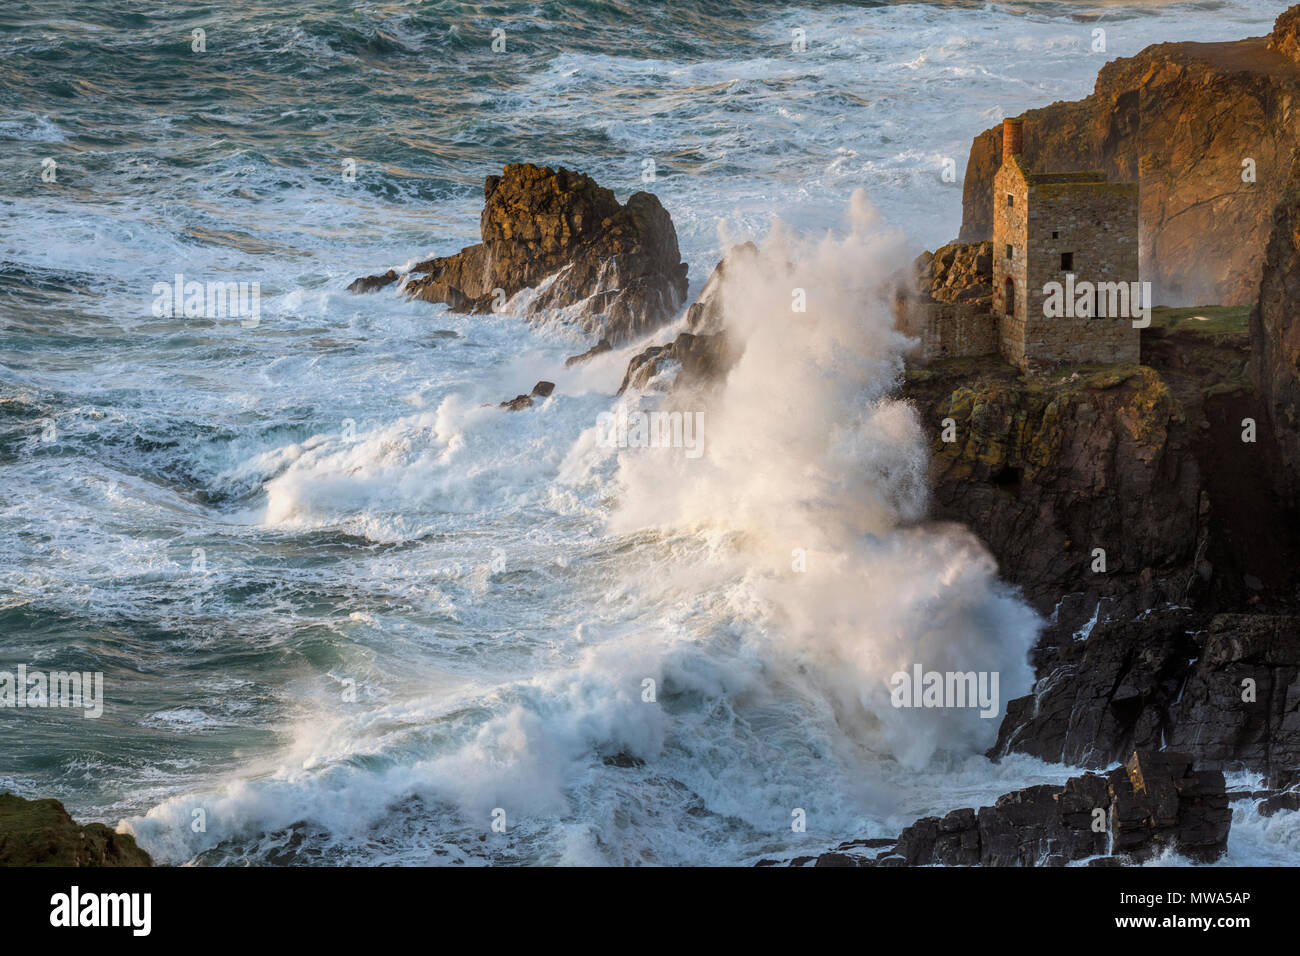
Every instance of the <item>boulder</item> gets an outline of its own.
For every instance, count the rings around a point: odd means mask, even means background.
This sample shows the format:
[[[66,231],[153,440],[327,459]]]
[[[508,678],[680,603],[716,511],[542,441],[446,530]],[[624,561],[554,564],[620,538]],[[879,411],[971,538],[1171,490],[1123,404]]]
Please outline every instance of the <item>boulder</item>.
[[[530,394],[520,394],[513,399],[502,402],[499,407],[512,411],[522,410],[533,406],[535,398],[544,398],[550,396],[554,390],[554,383],[546,381],[539,381],[534,387]]]

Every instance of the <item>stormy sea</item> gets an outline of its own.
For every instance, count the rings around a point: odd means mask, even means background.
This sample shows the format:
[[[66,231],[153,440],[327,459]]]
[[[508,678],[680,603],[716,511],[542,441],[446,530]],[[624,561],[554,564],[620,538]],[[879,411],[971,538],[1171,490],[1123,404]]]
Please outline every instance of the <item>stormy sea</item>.
[[[914,408],[896,397],[905,345],[879,292],[889,275],[957,234],[970,140],[1008,115],[1089,93],[1102,64],[1157,42],[1266,35],[1284,4],[1263,2],[829,3],[455,2],[156,3],[16,2],[0,14],[0,664],[103,674],[102,713],[12,708],[0,713],[0,790],[59,798],[75,818],[123,825],[160,864],[740,864],[821,852],[843,840],[894,836],[913,821],[1077,772],[1023,756],[987,760],[999,721],[969,710],[892,707],[889,676],[920,661],[941,670],[997,672],[1001,704],[1031,690],[1030,650],[1045,618],[1000,578],[997,562],[967,529],[926,522],[928,444]],[[654,389],[617,394],[630,358],[665,332],[565,367],[593,338],[563,315],[467,314],[395,294],[352,295],[352,279],[478,242],[484,178],[522,161],[582,171],[623,199],[652,191],[673,218],[693,300],[727,247],[753,239],[762,253],[728,321],[746,337],[747,352],[702,425],[700,458],[600,441],[601,416],[661,401]],[[1224,863],[1300,863],[1297,814],[1265,819],[1238,803]],[[215,317],[157,305],[188,281],[256,284],[257,312]],[[821,295],[816,322],[793,322],[786,268]],[[542,379],[557,388],[522,414],[498,406]]]

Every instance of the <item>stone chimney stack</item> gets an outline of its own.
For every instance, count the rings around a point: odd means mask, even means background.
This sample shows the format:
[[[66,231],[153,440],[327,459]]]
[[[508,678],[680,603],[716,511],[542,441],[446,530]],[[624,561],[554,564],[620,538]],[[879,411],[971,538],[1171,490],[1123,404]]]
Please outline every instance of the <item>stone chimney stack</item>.
[[[1020,155],[1023,150],[1023,120],[1007,118],[1003,123],[1003,163],[1007,162],[1014,156]]]

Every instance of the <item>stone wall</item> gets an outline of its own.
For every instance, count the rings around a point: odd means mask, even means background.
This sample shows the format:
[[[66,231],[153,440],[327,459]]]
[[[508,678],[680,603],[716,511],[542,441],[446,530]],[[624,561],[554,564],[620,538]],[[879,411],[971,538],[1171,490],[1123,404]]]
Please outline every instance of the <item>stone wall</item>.
[[[1140,280],[1138,245],[1138,186],[1133,183],[1109,183],[1099,174],[1058,174],[1030,176],[1028,188],[1028,282],[1024,299],[1027,314],[1023,357],[1018,364],[1067,362],[1090,363],[1135,363],[1139,361],[1139,330],[1133,327],[1131,315],[1046,317],[1044,286],[1050,282],[1067,283],[1067,272],[1062,267],[1062,253],[1071,254],[1075,282],[1133,283]],[[1108,297],[1100,296],[1101,308],[1109,310]]]
[[[1012,159],[1004,162],[994,180],[993,311],[999,318],[1001,351],[1008,361],[1018,365],[1023,364],[1025,351],[1027,266],[1028,186],[1017,160]],[[1006,284],[1009,276],[1013,286],[1013,300],[1008,308]]]
[[[985,303],[962,303],[909,301],[902,306],[898,325],[901,331],[921,341],[913,355],[923,361],[970,356],[983,356],[999,352],[998,320]]]

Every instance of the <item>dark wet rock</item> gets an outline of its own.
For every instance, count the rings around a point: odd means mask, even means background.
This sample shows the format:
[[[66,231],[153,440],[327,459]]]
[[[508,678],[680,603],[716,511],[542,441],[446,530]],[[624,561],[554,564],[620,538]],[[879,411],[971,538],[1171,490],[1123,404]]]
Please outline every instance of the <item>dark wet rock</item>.
[[[1260,801],[1257,807],[1259,815],[1265,817],[1270,817],[1280,812],[1294,812],[1300,809],[1300,792],[1294,791],[1286,791],[1269,795]]]
[[[395,270],[391,269],[382,274],[356,278],[347,288],[351,293],[368,293],[385,287],[399,280],[400,276]]]
[[[1111,866],[1141,861],[1171,850],[1197,862],[1213,862],[1225,852],[1232,817],[1221,771],[1193,768],[1192,758],[1186,754],[1141,750],[1104,775],[1089,773],[1069,779],[1063,786],[1040,785],[1004,794],[991,806],[955,810],[942,817],[923,817],[902,831],[897,841],[875,840],[851,841],[817,857],[816,866],[1059,866],[1095,858],[1111,859]],[[872,859],[865,851],[887,846]]]
[[[1053,669],[1037,682],[1034,694],[1008,701],[998,740],[990,754],[1025,753],[1047,761],[1093,768],[1109,766],[1135,748],[1157,748],[1172,728],[1173,711],[1200,645],[1187,631],[1197,623],[1194,615],[1184,612],[1097,623],[1086,640],[1070,641],[1059,647]]]
[[[1186,752],[1204,769],[1249,770],[1266,775],[1275,786],[1286,786],[1300,764],[1300,617],[1232,614],[1214,616],[1206,630],[1193,630],[1196,616],[1178,609],[1135,619],[1100,622],[1085,640],[1061,649],[1054,668],[1037,682],[1033,694],[1009,702],[991,757],[1014,752],[1085,767],[1102,767],[1133,748],[1168,748]]]
[[[729,345],[726,333],[698,334],[683,332],[673,342],[666,345],[649,347],[631,359],[619,390],[620,395],[629,388],[643,389],[672,363],[680,365],[680,370],[673,382],[673,387],[688,387],[710,384],[720,379],[734,364],[736,357]]]
[[[733,280],[742,269],[752,266],[757,262],[759,251],[754,242],[746,242],[731,247],[715,267],[694,303],[688,308],[686,325],[691,332],[711,334],[721,332],[724,326],[727,284],[729,279]]]
[[[521,394],[510,400],[500,403],[499,407],[513,411],[529,408],[534,404],[534,399],[548,397],[554,392],[554,383],[546,381],[539,381],[529,395]]]
[[[617,345],[643,335],[671,319],[686,299],[687,265],[681,261],[673,221],[654,195],[640,191],[620,205],[611,192],[580,172],[514,163],[485,181],[485,205],[480,222],[482,243],[416,264],[402,287],[407,294],[463,312],[488,313],[525,288],[536,291],[525,307],[528,316],[576,306],[571,320]],[[385,277],[369,277],[352,283],[357,292],[392,282]]]
[[[1195,754],[1199,765],[1230,770],[1246,769],[1263,773],[1276,782],[1300,769],[1300,627],[1300,618],[1262,615],[1222,615],[1214,620],[1175,711],[1169,746]]]
[[[908,370],[902,394],[916,405],[930,440],[931,518],[961,522],[972,529],[998,558],[1000,572],[1043,610],[1049,610],[1064,594],[1090,591],[1103,595],[1137,595],[1141,608],[1186,598],[1191,584],[1205,519],[1200,510],[1201,476],[1185,411],[1156,370],[1133,364],[1026,375],[994,357],[950,360]],[[1095,547],[1105,549],[1105,571],[1094,571]]]
[[[602,338],[598,343],[586,351],[580,354],[568,357],[565,362],[566,368],[583,363],[599,355],[612,351],[613,346],[608,339]]]
[[[53,799],[27,800],[10,793],[2,793],[0,797],[0,866],[151,866],[151,860],[147,853],[138,847],[133,836],[118,833],[101,823],[76,824],[59,801]]]
[[[616,754],[605,756],[603,759],[603,765],[625,769],[629,769],[641,767],[645,765],[645,761],[641,758],[636,757],[625,752],[620,752]]]

